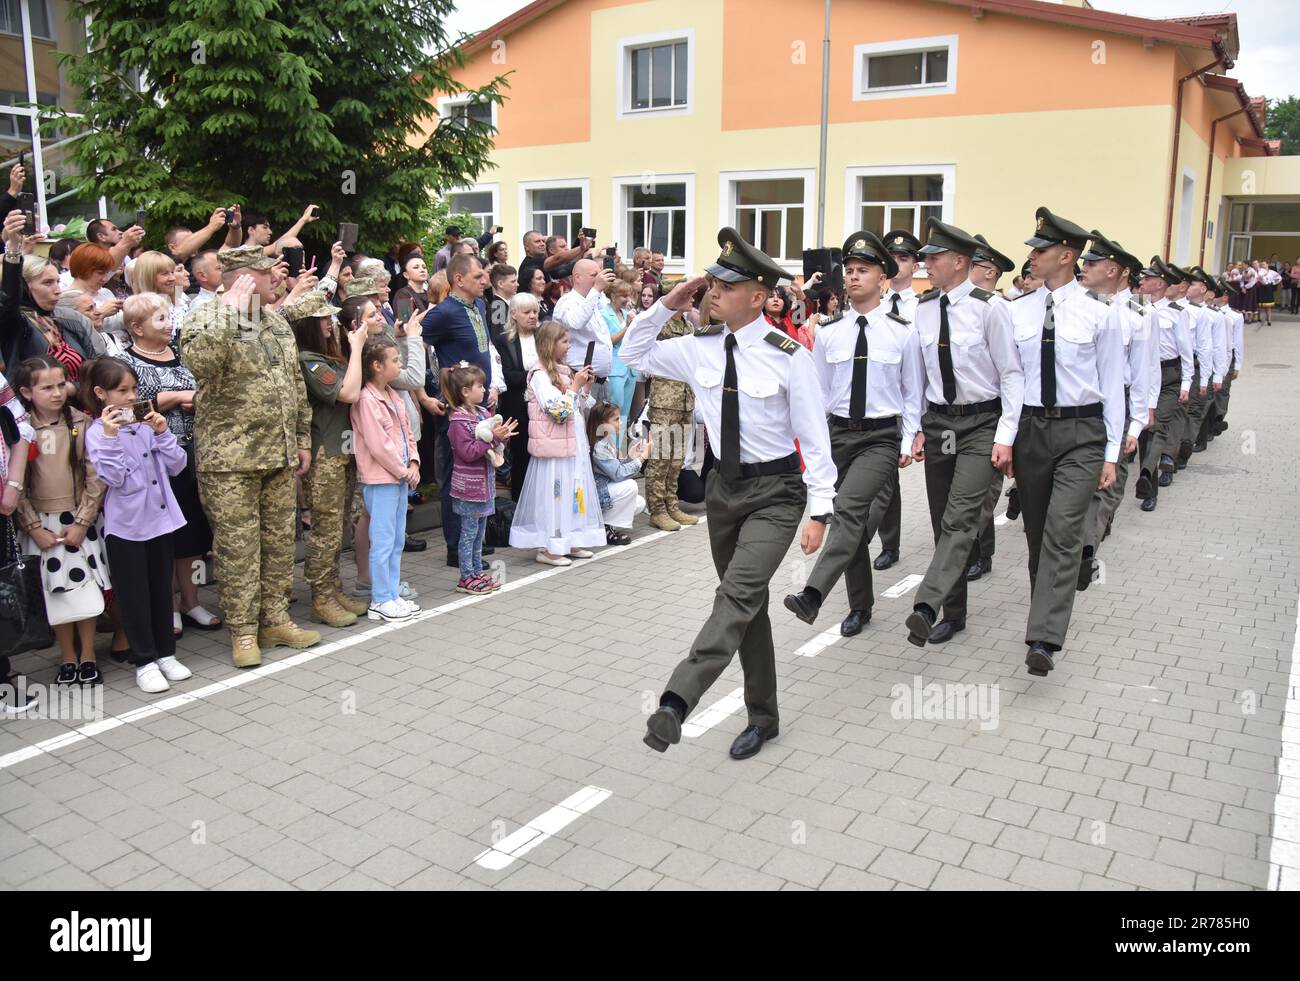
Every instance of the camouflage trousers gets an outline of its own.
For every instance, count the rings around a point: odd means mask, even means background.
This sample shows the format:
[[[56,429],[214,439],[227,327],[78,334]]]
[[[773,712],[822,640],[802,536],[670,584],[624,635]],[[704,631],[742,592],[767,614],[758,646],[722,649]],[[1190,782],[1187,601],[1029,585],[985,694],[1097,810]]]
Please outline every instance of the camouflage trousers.
[[[678,479],[684,463],[685,436],[693,424],[693,412],[660,408],[651,405],[648,414],[652,452],[643,469],[645,477],[645,497],[651,515],[663,514],[677,505]]]
[[[322,449],[313,461],[311,468],[303,479],[303,488],[312,517],[312,526],[307,538],[305,561],[305,576],[314,596],[342,588],[339,565],[344,536],[344,527],[355,487],[355,458],[350,454],[327,456]]]
[[[259,624],[269,627],[289,622],[288,609],[293,577],[296,506],[294,467],[245,472],[201,472],[198,476],[200,496],[213,530],[213,546],[220,599],[227,625],[233,635],[255,633]]]

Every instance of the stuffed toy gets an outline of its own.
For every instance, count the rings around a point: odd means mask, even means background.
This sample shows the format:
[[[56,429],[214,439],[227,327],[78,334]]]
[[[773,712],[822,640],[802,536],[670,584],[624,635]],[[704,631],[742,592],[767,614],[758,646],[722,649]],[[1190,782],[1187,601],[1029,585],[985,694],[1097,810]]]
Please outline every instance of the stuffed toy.
[[[503,417],[498,414],[481,420],[475,428],[474,434],[477,439],[492,445],[496,440],[493,429],[503,423]],[[487,455],[494,467],[501,467],[504,462],[504,453],[502,448],[495,448],[489,451]]]

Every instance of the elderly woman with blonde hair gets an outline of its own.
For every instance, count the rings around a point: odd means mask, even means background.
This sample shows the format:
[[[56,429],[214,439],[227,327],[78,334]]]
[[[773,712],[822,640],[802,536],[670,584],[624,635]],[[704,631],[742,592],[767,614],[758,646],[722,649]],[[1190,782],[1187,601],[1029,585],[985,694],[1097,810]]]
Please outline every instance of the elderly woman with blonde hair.
[[[134,260],[127,272],[127,282],[134,294],[155,293],[167,300],[167,311],[172,328],[173,338],[177,336],[189,308],[190,298],[177,288],[176,263],[172,257],[157,251],[146,251]]]

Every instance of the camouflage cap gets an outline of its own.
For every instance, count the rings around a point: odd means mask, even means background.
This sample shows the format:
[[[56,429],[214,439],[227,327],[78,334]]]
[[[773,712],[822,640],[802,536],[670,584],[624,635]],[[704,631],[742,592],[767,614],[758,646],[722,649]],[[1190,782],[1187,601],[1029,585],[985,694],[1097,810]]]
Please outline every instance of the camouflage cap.
[[[313,289],[302,294],[286,302],[279,308],[279,312],[283,318],[290,322],[307,318],[318,318],[337,315],[341,308],[329,304],[325,295],[321,290]]]
[[[276,259],[266,254],[262,246],[254,245],[248,245],[220,251],[217,253],[222,273],[238,270],[261,271],[271,270],[276,264]]]
[[[379,295],[380,291],[373,277],[359,277],[355,276],[343,287],[348,298]]]

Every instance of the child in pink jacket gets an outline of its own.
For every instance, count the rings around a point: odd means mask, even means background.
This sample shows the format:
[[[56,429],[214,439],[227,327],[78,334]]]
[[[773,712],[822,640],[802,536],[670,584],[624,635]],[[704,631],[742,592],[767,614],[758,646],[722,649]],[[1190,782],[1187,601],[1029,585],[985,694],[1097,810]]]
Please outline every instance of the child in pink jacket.
[[[420,610],[418,605],[400,597],[400,564],[405,539],[407,488],[415,489],[419,480],[419,457],[403,404],[389,384],[400,375],[402,368],[396,343],[382,333],[367,340],[362,354],[364,386],[350,413],[358,479],[370,521],[370,562],[372,578],[372,600],[368,612],[369,619],[389,621],[407,620]]]

